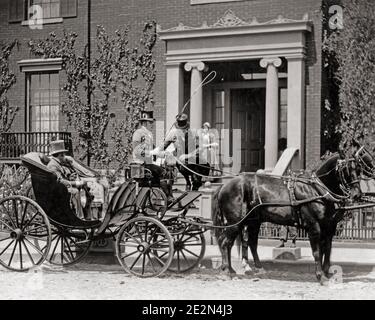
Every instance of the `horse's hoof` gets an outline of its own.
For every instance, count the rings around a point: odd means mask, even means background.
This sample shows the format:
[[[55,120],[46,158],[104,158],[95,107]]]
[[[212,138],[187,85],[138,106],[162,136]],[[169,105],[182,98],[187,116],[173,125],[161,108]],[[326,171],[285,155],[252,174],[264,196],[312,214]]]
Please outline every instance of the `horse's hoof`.
[[[328,286],[329,284],[329,279],[324,275],[322,275],[320,279],[320,284],[323,286]]]

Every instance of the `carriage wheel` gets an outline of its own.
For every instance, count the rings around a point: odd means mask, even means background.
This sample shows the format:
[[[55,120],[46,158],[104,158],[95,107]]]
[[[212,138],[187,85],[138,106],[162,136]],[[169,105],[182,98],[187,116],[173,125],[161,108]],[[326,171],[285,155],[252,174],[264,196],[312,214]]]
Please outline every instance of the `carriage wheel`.
[[[42,264],[47,257],[51,244],[51,227],[47,216],[39,205],[34,201],[22,196],[11,196],[0,201],[0,264],[9,270],[18,271],[26,271],[35,266]],[[39,244],[39,246],[34,245],[36,240]]]
[[[161,222],[154,218],[143,216],[132,219],[122,226],[116,240],[116,249],[117,257],[120,263],[127,272],[140,277],[151,277],[160,275],[168,269],[173,257],[173,240],[167,228]],[[159,258],[163,253],[164,259]]]
[[[162,219],[167,209],[167,198],[165,194],[161,189],[157,188],[150,188],[144,200],[141,209],[142,207],[142,212],[148,215],[155,216],[159,218],[157,219]]]
[[[92,238],[93,232],[88,232],[85,230],[75,229],[71,229],[52,226],[52,237],[51,248],[48,260],[51,264],[63,266],[67,266],[72,265],[82,260],[86,256],[90,249],[92,242]]]
[[[197,228],[197,227],[180,221],[176,218],[173,218],[165,223],[173,238],[174,244],[174,255],[173,260],[168,269],[169,271],[181,273],[190,271],[196,267],[204,257],[206,247],[206,243],[204,235],[201,229]],[[159,258],[164,260],[164,256],[162,254]]]

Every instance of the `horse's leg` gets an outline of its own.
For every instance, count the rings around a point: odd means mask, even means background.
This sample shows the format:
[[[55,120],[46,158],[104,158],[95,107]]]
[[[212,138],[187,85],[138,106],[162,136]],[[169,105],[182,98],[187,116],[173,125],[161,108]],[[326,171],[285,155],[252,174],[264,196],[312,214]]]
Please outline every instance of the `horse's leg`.
[[[246,226],[244,226],[241,231],[241,233],[242,259],[241,263],[244,270],[245,274],[252,272],[252,269],[249,263],[248,256],[248,249],[249,245],[248,240],[248,227]]]
[[[324,252],[323,273],[324,271],[325,276],[328,277],[331,264],[330,257],[331,259],[332,243],[333,237],[335,233],[336,229],[335,227],[334,229],[327,233],[325,241]]]
[[[317,279],[323,284],[324,282],[328,280],[323,273],[322,269],[321,246],[320,237],[321,239],[321,231],[319,223],[316,220],[315,222],[311,222],[311,225],[307,226],[307,229],[314,259],[315,261],[315,271]]]
[[[253,257],[255,268],[259,269],[263,269],[263,267],[260,261],[257,250],[258,244],[258,236],[261,224],[258,220],[248,225],[248,239],[251,252]]]
[[[230,228],[232,229],[236,229],[235,231],[233,230],[227,230],[221,234],[218,240],[219,247],[222,255],[222,263],[221,270],[227,272],[231,274],[235,274],[236,273],[231,264],[231,251],[235,240],[238,234],[238,229],[236,228]]]

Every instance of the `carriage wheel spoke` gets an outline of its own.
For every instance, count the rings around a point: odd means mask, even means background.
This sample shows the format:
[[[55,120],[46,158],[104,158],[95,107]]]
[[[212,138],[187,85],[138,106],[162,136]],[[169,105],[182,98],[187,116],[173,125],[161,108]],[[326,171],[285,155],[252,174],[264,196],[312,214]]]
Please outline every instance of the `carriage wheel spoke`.
[[[7,227],[12,231],[14,231],[15,228],[10,227],[7,223],[2,220],[1,219],[1,223],[5,225]]]
[[[164,257],[164,256],[168,254],[169,251],[166,251],[168,252],[164,252],[161,256],[160,254],[160,259]]]
[[[40,225],[36,227],[28,230],[24,232],[27,236],[30,232],[32,232],[41,228],[46,228],[45,225]]]
[[[18,243],[19,244],[19,248],[20,260],[21,269],[23,269],[23,265],[22,252],[22,248],[20,240]]]
[[[128,257],[138,252],[138,250],[137,250],[135,251],[134,251],[123,256],[121,256],[122,261],[123,260]]]
[[[0,256],[13,244],[15,240],[12,240],[3,250],[0,254]]]
[[[147,252],[147,256],[150,262],[152,268],[154,272],[157,272],[155,268],[151,258],[149,252]]]
[[[145,265],[146,256],[143,252],[142,270],[142,275],[144,275]]]
[[[138,261],[142,254],[143,253],[140,253],[131,266],[130,269],[134,269],[133,268]]]
[[[22,244],[23,244],[30,259],[34,266],[35,264],[35,263],[32,257],[32,255],[31,255],[29,250],[27,246],[23,240],[21,240]]]
[[[130,238],[137,242],[138,244],[142,244],[141,243],[139,240],[129,233],[125,231],[124,233],[129,237],[127,238]]]
[[[64,239],[66,238],[62,237],[61,238],[61,249],[60,247],[61,251],[60,257],[61,259],[61,264],[65,263],[64,262]]]
[[[1,204],[2,206],[5,210],[5,214],[8,216],[11,223],[13,227],[14,228],[9,227],[6,223],[2,221],[2,222],[8,226],[8,228],[12,230],[12,231],[17,228],[12,218],[10,212],[9,214],[9,210],[5,207],[3,203]]]
[[[188,262],[188,260],[183,251],[182,249],[181,252],[181,253],[186,262]]]
[[[64,239],[68,249],[68,251],[71,257],[71,260],[69,261],[73,261],[74,260],[74,256],[70,246],[67,239],[65,237]]]
[[[157,250],[161,250],[162,251],[161,249],[167,249],[169,248],[169,244],[168,239],[164,238],[161,239],[155,242],[150,245],[150,248]],[[159,246],[156,246],[157,245]]]
[[[24,221],[25,215],[27,211],[27,208],[29,204],[29,202],[26,202],[24,207],[23,209],[21,221],[21,226],[22,226]]]
[[[9,237],[2,239],[0,241],[1,242],[11,239],[10,235]]]
[[[188,252],[192,255],[198,258],[199,258],[199,256],[191,251],[185,248],[182,249]]]
[[[152,252],[150,250],[151,255],[152,254],[162,267],[166,266],[165,265],[165,263],[156,255]]]
[[[77,248],[82,249],[80,250],[84,250],[86,249],[83,245],[76,242],[72,237],[68,236],[67,238],[73,242],[73,243],[76,247]]]
[[[17,239],[13,249],[10,259],[8,263],[8,266],[10,266],[14,256],[15,251],[17,247],[18,242]]]
[[[35,218],[38,214],[38,212],[36,212],[33,216],[26,224],[22,229],[23,232],[30,224]]]
[[[13,211],[15,215],[16,223],[16,225],[19,229],[20,224],[19,226],[18,213],[18,208],[17,204],[16,199],[14,199],[12,200],[13,204]]]
[[[61,237],[58,235],[57,236],[58,238],[55,245],[53,250],[51,254],[51,258],[53,258],[59,242]]]
[[[39,253],[42,257],[44,255],[42,251],[38,248],[26,238],[23,238]]]
[[[178,270],[179,272],[181,268],[180,267],[180,252],[181,251],[177,250],[177,264]]]

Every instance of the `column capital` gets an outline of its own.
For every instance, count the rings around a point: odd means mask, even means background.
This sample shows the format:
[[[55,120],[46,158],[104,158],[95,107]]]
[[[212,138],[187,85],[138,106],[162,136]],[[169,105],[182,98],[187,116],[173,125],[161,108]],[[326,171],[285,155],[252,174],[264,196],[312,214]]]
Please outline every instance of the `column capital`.
[[[205,70],[206,66],[204,62],[200,61],[194,61],[192,62],[188,62],[184,65],[184,69],[189,72],[193,70],[191,69],[196,69],[201,72]]]
[[[260,65],[262,68],[266,68],[271,65],[278,68],[279,67],[282,65],[282,60],[280,58],[276,57],[271,57],[269,58],[264,58],[260,60]]]

